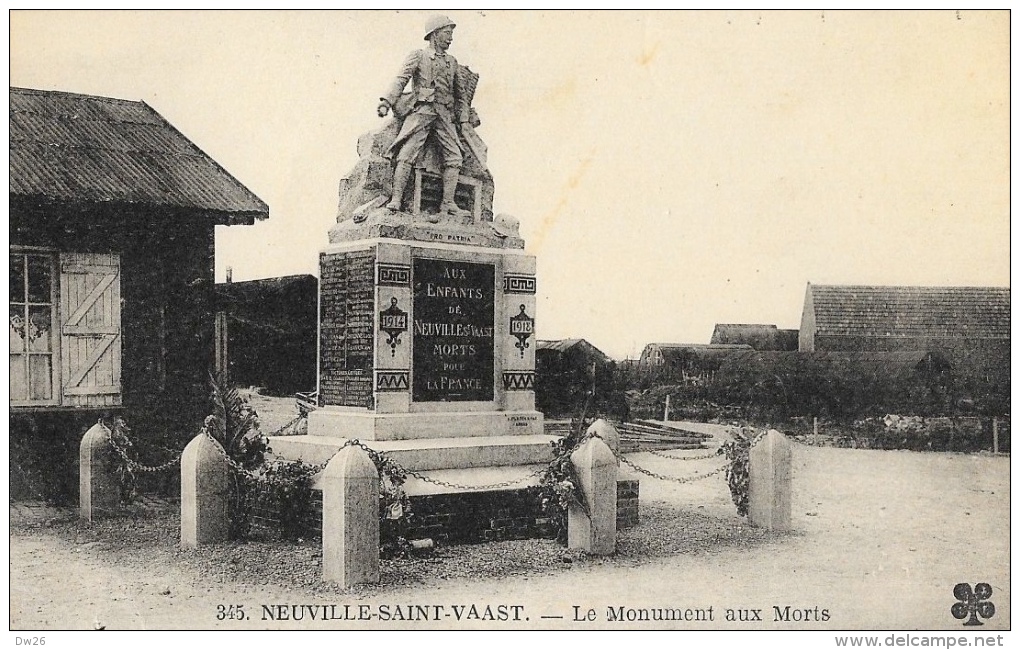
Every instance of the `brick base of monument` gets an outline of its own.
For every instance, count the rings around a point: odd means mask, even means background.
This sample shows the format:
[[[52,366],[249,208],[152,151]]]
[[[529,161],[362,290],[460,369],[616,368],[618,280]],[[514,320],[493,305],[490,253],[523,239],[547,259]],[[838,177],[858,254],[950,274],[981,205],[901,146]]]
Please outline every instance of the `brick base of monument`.
[[[541,509],[541,498],[537,486],[523,489],[475,492],[446,493],[410,496],[411,514],[406,518],[404,536],[409,540],[430,538],[440,545],[469,544],[508,540],[554,538],[556,534],[550,519]],[[639,480],[620,479],[617,483],[617,530],[632,527],[639,522]],[[312,515],[309,519],[308,537],[321,537],[322,491],[315,490],[312,494]]]

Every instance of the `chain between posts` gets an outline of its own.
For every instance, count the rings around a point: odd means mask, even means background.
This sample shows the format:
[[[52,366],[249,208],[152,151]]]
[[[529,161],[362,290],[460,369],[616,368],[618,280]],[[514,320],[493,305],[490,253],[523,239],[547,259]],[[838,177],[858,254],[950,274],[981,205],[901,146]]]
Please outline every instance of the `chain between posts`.
[[[540,477],[546,472],[545,466],[519,478],[483,485],[467,485],[433,478],[415,470],[410,470],[356,439],[347,439],[327,461],[307,467],[309,475],[323,471],[334,455],[349,446],[356,446],[364,450],[376,464],[380,465],[387,461],[398,471],[407,476],[432,484],[452,489],[475,490],[487,490],[508,487]],[[727,463],[710,472],[686,477],[667,476],[641,467],[614,449],[614,456],[622,463],[641,474],[661,480],[684,484],[708,478],[725,471],[732,463]],[[216,448],[229,466],[235,471],[255,481],[273,483],[286,483],[287,479],[277,479],[245,467],[230,457],[223,446],[210,432],[208,426],[204,425],[201,432],[216,444]],[[106,431],[111,444],[124,461],[134,468],[146,472],[157,472],[166,470],[179,462],[182,454],[167,462],[153,467],[145,466],[130,458],[117,443],[110,428],[100,421]],[[704,460],[717,456],[718,452],[696,456],[682,457],[673,456],[652,450],[648,451],[654,455],[671,460],[684,461]],[[585,432],[565,455],[571,453],[591,438],[602,438],[598,434]],[[767,431],[752,437],[749,448],[756,446],[764,437]],[[299,415],[278,430],[276,434],[290,427],[305,416]]]
[[[726,471],[733,465],[732,461],[728,462],[717,468],[704,474],[697,474],[686,477],[676,477],[657,473],[639,466],[614,450],[614,454],[620,462],[641,474],[660,480],[684,484],[706,479]],[[683,461],[689,461],[704,460],[720,455],[721,451],[697,456],[682,457],[672,456],[657,451],[649,450],[654,455],[672,460]],[[767,434],[768,430],[764,430],[749,439],[748,450],[753,448],[762,441]]]
[[[107,426],[101,419],[98,424],[103,427],[107,434],[108,439],[114,449],[126,464],[133,469],[144,472],[154,473],[164,471],[181,461],[182,453],[178,453],[176,457],[162,464],[155,466],[147,466],[140,463],[129,457],[127,453],[117,442],[111,428]]]
[[[299,413],[298,415],[279,428],[275,431],[266,435],[270,437],[275,436],[286,435],[282,433],[289,429],[305,418],[307,414]]]
[[[453,489],[476,490],[487,490],[508,487],[540,477],[546,473],[548,467],[544,466],[522,477],[491,484],[477,485],[468,485],[445,481],[429,477],[417,471],[408,470],[392,460],[390,462],[406,475],[428,483]],[[571,453],[591,438],[601,438],[598,434],[585,432],[579,439],[565,454]],[[354,441],[371,455],[385,457],[381,453],[370,449],[361,443]]]
[[[714,452],[697,456],[674,456],[666,454],[656,450],[643,450],[649,453],[667,459],[681,461],[694,461],[712,458],[718,455],[718,452]]]
[[[283,479],[267,476],[254,470],[246,468],[242,464],[231,458],[222,444],[211,433],[207,425],[203,425],[201,433],[208,437],[211,441],[215,443],[215,447],[230,468],[254,481],[269,483],[284,483],[293,482],[293,480]],[[321,472],[332,458],[332,456],[328,460],[316,465],[310,465],[308,469],[309,476]],[[358,442],[355,440],[346,440],[334,454],[351,445]]]
[[[126,464],[133,469],[144,472],[156,473],[167,470],[179,463],[183,455],[183,451],[177,452],[167,449],[171,453],[175,454],[174,458],[162,464],[154,466],[147,466],[131,458],[124,449],[118,444],[111,428],[106,425],[101,418],[98,423],[103,427],[107,434],[108,439],[114,449]],[[300,414],[267,436],[276,436],[294,425],[304,418],[305,414]],[[228,459],[228,464],[233,463],[239,471],[247,471],[227,456],[224,450],[224,456]],[[208,434],[208,428],[203,426],[203,431]],[[211,439],[216,440],[210,435]]]
[[[723,472],[729,467],[730,463],[727,463],[712,471],[704,474],[697,474],[687,477],[674,477],[656,473],[639,466],[620,454],[616,454],[617,458],[632,469],[644,475],[661,480],[673,482],[680,484],[685,484],[708,478]]]
[[[358,440],[347,440],[337,453],[346,446],[356,446],[366,451],[377,465],[381,465],[383,461],[389,461],[394,468],[405,475],[432,484],[452,489],[473,490],[488,490],[508,487],[528,481],[541,476],[547,471],[546,467],[540,468],[522,477],[495,483],[479,485],[469,485],[446,481],[430,477],[416,470],[410,470],[389,458],[383,453],[372,449]],[[567,453],[571,453],[591,438],[601,437],[594,433],[585,433]],[[322,465],[328,464],[328,460]]]

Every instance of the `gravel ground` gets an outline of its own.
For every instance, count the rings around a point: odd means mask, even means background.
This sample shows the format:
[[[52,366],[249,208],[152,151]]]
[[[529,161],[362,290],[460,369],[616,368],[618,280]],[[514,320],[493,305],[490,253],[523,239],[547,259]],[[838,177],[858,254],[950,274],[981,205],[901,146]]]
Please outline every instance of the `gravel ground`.
[[[380,585],[354,587],[351,592],[359,594],[379,593],[397,587],[440,584],[448,580],[517,577],[552,574],[590,566],[638,564],[650,558],[681,554],[694,555],[718,552],[730,548],[749,548],[776,541],[782,536],[745,525],[740,520],[726,521],[659,503],[642,505],[641,524],[620,532],[617,555],[606,559],[563,547],[552,540],[539,539],[441,547],[428,557],[382,560]],[[139,515],[89,523],[63,518],[37,524],[15,524],[11,534],[16,536],[42,533],[55,536],[77,552],[99,555],[121,568],[143,570],[150,566],[171,564],[205,581],[226,585],[269,587],[318,595],[345,593],[334,585],[321,582],[321,540],[315,539],[292,541],[241,541],[190,549],[179,548],[179,514],[163,513],[145,516]]]

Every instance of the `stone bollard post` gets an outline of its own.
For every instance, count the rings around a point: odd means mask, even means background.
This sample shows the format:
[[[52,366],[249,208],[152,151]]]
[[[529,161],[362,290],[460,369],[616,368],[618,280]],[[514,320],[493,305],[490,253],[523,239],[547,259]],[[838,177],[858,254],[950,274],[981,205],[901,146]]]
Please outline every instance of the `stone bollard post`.
[[[776,430],[770,430],[760,442],[750,450],[749,485],[749,520],[751,524],[771,530],[783,531],[791,529],[792,493],[792,455],[791,444],[785,436]]]
[[[111,433],[103,423],[97,423],[86,432],[80,444],[79,457],[79,518],[88,521],[92,521],[105,515],[108,516],[117,510],[119,502],[119,489],[114,472],[116,462],[113,456],[115,452],[110,439]]]
[[[620,443],[620,436],[616,428],[608,421],[601,418],[593,422],[587,430],[587,435],[596,434],[603,439],[614,453],[619,453]]]
[[[200,433],[188,443],[181,457],[181,545],[186,548],[194,548],[201,545],[225,541],[229,533],[229,468],[221,446],[204,433]]]
[[[342,588],[364,583],[377,583],[380,579],[379,556],[379,498],[380,482],[377,469],[366,451],[358,446],[349,446],[344,448],[331,459],[324,470],[321,483],[323,503],[322,518],[322,556],[323,580],[337,583]]]
[[[591,438],[571,454],[570,458],[580,483],[580,488],[588,510],[587,515],[579,506],[570,507],[568,513],[568,547],[581,549],[595,555],[609,555],[615,552],[617,526],[616,517],[617,495],[617,460],[609,446],[600,438]]]

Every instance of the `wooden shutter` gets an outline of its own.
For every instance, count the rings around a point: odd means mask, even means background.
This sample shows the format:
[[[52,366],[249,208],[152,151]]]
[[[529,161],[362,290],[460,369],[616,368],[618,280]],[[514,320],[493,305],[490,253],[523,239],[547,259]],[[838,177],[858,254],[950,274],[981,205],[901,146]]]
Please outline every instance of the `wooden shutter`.
[[[60,257],[60,294],[62,403],[67,406],[94,407],[121,405],[121,349],[120,262],[118,254],[62,253]]]

